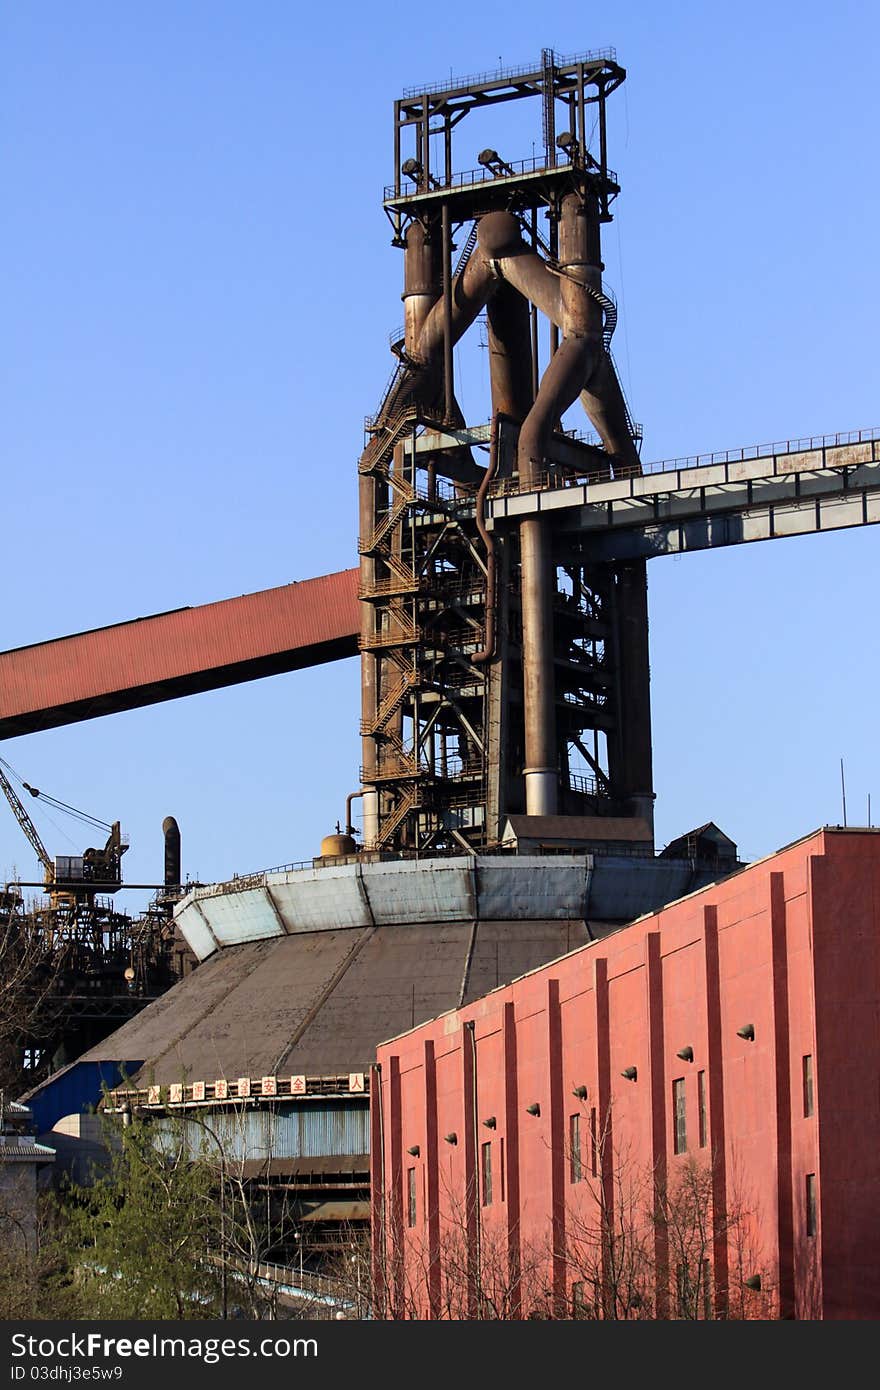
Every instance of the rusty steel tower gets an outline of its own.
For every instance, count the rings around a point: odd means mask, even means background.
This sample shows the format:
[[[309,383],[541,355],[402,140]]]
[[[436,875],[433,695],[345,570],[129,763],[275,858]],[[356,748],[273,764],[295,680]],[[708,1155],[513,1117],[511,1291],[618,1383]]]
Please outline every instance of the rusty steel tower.
[[[645,559],[616,560],[591,549],[591,536],[555,527],[553,509],[542,512],[534,496],[569,483],[639,475],[639,428],[632,422],[609,350],[617,309],[602,279],[601,231],[620,188],[607,159],[606,103],[626,77],[612,49],[563,58],[545,49],[539,65],[405,92],[394,108],[394,184],[385,190],[384,207],[404,256],[404,325],[390,343],[398,362],[379,409],[367,423],[367,442],[359,463],[364,847],[382,851],[485,850],[499,843],[509,816],[520,816],[538,844],[564,817],[574,839],[585,823],[632,817],[652,825],[653,805]],[[514,164],[490,147],[477,156],[477,169],[455,172],[452,136],[469,112],[532,97],[542,118],[540,154]],[[484,313],[492,389],[486,423],[468,424],[454,396],[453,347]],[[562,429],[563,415],[579,398],[596,435]],[[504,497],[504,517],[491,504]]]

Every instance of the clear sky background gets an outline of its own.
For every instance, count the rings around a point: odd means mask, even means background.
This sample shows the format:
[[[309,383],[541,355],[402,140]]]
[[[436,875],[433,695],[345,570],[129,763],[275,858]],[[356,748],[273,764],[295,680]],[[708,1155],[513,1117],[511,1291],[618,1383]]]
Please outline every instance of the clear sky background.
[[[0,2],[0,449],[4,475],[0,647],[8,648],[187,604],[200,604],[356,564],[356,466],[365,414],[374,409],[391,366],[386,334],[401,320],[402,261],[381,208],[382,185],[392,179],[392,103],[405,86],[536,60],[545,45],[565,54],[613,44],[629,78],[609,104],[609,156],[624,188],[605,236],[606,275],[622,310],[614,349],[636,418],[645,422],[644,460],[880,425],[877,352],[880,98],[878,9],[869,3],[597,3],[553,10],[520,0],[427,8],[364,4],[303,5],[272,0],[153,0],[137,3]],[[880,528],[653,561],[649,570],[658,845],[711,817],[754,859],[841,815],[839,759],[846,759],[849,823],[864,823],[869,792],[880,823],[876,598]],[[354,660],[5,742],[0,751],[30,782],[107,820],[119,818],[133,843],[125,865],[131,882],[162,876],[161,819],[172,812],[181,824],[185,871],[205,881],[313,855],[358,781],[358,663]],[[37,865],[10,812],[0,803],[0,870],[35,878]],[[462,399],[473,422],[486,418],[485,364],[473,347],[457,361]],[[510,158],[529,156],[541,130],[537,103],[526,133],[501,109],[492,142]],[[72,824],[49,821],[31,806],[50,853],[77,853],[90,841]],[[468,167],[486,140],[464,124],[458,162]]]

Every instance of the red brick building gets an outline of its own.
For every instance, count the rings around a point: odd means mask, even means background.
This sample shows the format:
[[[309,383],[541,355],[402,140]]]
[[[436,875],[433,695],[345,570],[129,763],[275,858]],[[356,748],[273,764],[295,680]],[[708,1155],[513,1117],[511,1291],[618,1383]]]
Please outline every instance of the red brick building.
[[[371,1125],[375,1271],[399,1316],[646,1315],[873,1318],[880,1312],[880,831],[824,829],[724,880],[380,1046]]]

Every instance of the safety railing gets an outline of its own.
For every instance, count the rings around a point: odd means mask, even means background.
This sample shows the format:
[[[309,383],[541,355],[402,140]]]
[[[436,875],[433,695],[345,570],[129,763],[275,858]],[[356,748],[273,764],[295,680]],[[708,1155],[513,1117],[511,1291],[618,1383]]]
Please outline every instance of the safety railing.
[[[541,76],[541,69],[534,63],[507,68],[501,65],[496,69],[460,77],[450,76],[448,80],[428,85],[405,88],[402,94],[404,100],[425,96],[436,95],[471,87],[482,87],[492,83],[511,81],[533,75],[537,77]],[[582,64],[604,61],[617,62],[616,48],[605,47],[569,56],[553,55],[553,67],[558,70],[570,68]]]
[[[497,480],[488,490],[491,497],[533,492],[542,490],[598,484],[658,474],[681,472],[697,468],[752,461],[764,458],[782,458],[800,453],[817,452],[863,443],[880,443],[880,430],[862,429],[815,437],[809,437],[657,461],[641,465],[613,464],[613,478],[608,473],[613,461],[609,458],[609,467],[591,472],[575,472],[556,464],[535,472],[528,482],[515,476]],[[571,438],[575,432],[567,432]]]
[[[384,187],[384,202],[392,202],[411,197],[422,196],[426,193],[440,193],[455,189],[460,190],[489,183],[503,183],[510,180],[543,173],[558,174],[572,169],[571,161],[564,159],[556,164],[548,164],[545,154],[511,162],[505,162],[501,169],[482,166],[476,169],[462,170],[453,174],[450,181],[425,190],[414,185],[410,188],[402,186],[399,193],[393,184]],[[608,167],[606,171],[608,181],[616,185],[618,181],[616,172]]]

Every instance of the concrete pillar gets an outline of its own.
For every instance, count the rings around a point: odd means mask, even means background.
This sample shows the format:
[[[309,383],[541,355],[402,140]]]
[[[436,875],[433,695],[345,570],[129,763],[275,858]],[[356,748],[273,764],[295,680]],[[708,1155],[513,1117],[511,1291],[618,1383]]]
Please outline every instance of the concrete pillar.
[[[703,908],[703,934],[707,1019],[707,1067],[709,1095],[709,1118],[710,1160],[712,1164],[712,1206],[715,1229],[713,1243],[714,1290],[716,1318],[725,1318],[728,1305],[728,1239],[726,1229],[727,1203],[726,1133],[725,1129],[723,1040],[721,1015],[717,907],[710,905]]]

